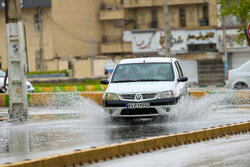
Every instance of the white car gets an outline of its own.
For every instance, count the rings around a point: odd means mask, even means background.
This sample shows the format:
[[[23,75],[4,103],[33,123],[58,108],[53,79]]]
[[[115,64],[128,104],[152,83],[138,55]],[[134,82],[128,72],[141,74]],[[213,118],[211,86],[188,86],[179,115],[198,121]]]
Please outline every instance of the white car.
[[[116,67],[112,75],[109,80],[102,80],[101,83],[104,84],[109,84],[103,96],[103,104],[105,112],[109,113],[110,117],[149,117],[164,116],[168,115],[171,106],[176,104],[181,97],[189,94],[188,86],[186,82],[188,78],[183,76],[182,70],[176,58],[136,58],[132,59],[125,59],[120,61]]]
[[[230,69],[227,73],[227,77],[226,86],[228,89],[233,89],[237,90],[244,89],[249,89],[250,87],[250,60],[248,61],[239,67],[235,69],[231,70]]]
[[[26,81],[26,85],[27,93],[34,93],[34,88],[30,82],[28,81]],[[4,84],[4,78],[6,73],[4,71],[0,70],[0,88],[1,89]],[[6,88],[8,89],[8,80],[7,78]],[[0,93],[4,93],[3,90],[0,90],[0,92]]]

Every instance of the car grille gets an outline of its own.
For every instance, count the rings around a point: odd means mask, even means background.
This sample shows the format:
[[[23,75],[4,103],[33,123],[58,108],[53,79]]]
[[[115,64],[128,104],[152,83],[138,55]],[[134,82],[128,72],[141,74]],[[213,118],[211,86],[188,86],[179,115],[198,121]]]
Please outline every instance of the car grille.
[[[143,99],[151,99],[155,97],[157,95],[155,94],[142,94]]]
[[[134,100],[135,99],[135,95],[137,94],[125,94],[121,95],[122,98],[128,100]],[[157,95],[155,94],[142,94],[142,98],[145,100],[146,99],[152,99]]]
[[[123,94],[125,95],[121,95],[123,99],[130,100],[134,100],[135,96],[135,94]]]
[[[157,110],[154,108],[144,108],[142,109],[124,109],[122,110],[120,115],[145,115],[154,114],[158,114]]]

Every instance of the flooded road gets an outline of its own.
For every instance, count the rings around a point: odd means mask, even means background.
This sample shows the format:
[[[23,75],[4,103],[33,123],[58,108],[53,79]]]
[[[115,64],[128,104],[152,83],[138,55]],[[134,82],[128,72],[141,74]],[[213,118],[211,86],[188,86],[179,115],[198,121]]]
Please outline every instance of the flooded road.
[[[56,154],[70,152],[76,149],[84,149],[95,146],[100,146],[142,138],[167,134],[171,134],[185,131],[198,130],[215,126],[241,122],[250,120],[250,110],[247,105],[240,108],[227,101],[220,100],[220,97],[195,100],[183,100],[171,110],[169,118],[166,120],[139,119],[131,121],[125,120],[115,121],[111,121],[108,116],[104,113],[102,108],[91,101],[83,98],[79,101],[77,101],[71,106],[39,108],[29,108],[30,118],[28,122],[21,124],[16,124],[5,122],[0,122],[0,165],[10,162],[17,162],[26,159],[34,159]]]

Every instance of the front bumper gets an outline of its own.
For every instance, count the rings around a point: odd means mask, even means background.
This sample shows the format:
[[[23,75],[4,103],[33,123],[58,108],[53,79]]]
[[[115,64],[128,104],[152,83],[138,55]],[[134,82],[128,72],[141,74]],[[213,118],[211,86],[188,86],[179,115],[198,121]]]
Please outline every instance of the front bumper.
[[[103,103],[104,107],[104,111],[108,113],[111,117],[150,117],[163,116],[168,115],[168,113],[170,110],[171,106],[176,104],[178,102],[178,98],[170,98],[166,99],[157,99],[153,100],[136,102],[132,101],[104,101]],[[129,103],[145,103],[143,102],[151,104],[150,105],[150,107],[146,108],[128,108],[127,105]]]

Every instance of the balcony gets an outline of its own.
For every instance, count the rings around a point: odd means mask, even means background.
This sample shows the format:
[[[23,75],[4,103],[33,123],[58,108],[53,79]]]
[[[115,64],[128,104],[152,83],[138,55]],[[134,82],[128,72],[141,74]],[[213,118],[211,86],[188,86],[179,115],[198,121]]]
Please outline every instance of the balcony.
[[[123,7],[126,8],[131,8],[146,7],[150,7],[154,5],[155,3],[155,1],[158,1],[157,2],[161,0],[125,0],[127,1],[124,1]]]
[[[100,20],[115,20],[124,19],[125,17],[125,11],[122,9],[116,9],[114,10],[101,10],[100,13]]]
[[[179,5],[194,4],[205,4],[204,0],[191,0],[193,1],[189,0],[168,0],[168,4],[171,5]]]
[[[144,7],[161,6],[163,5],[163,0],[127,0],[125,1],[124,2],[123,7],[126,8],[133,8]],[[169,0],[168,3],[168,5],[177,5],[194,4],[203,4],[205,3],[204,0],[194,0],[190,1],[184,0]]]
[[[101,54],[111,54],[120,53],[118,54],[123,53],[131,53],[132,51],[132,46],[131,42],[114,42],[110,43],[105,43],[101,44]]]

